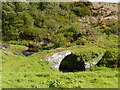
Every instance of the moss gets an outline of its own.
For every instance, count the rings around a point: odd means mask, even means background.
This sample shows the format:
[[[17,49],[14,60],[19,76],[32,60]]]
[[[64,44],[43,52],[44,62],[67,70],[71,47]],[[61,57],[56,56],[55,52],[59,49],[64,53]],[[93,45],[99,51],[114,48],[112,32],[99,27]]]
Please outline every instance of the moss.
[[[84,61],[88,61],[94,59],[92,58],[96,58],[103,53],[104,53],[104,50],[100,48],[96,47],[92,47],[90,48],[86,48],[73,51],[73,54],[81,57],[79,58]]]

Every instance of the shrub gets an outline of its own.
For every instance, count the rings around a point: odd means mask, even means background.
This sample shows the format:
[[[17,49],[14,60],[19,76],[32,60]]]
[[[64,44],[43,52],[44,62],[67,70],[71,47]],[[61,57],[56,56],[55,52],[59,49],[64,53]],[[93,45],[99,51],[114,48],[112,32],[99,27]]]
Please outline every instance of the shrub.
[[[92,12],[88,9],[90,8],[84,7],[86,8],[77,7],[76,6],[73,10],[76,15],[79,16],[84,16],[92,14],[90,13]]]
[[[79,39],[75,41],[76,45],[83,45],[87,44],[87,40],[83,38]]]
[[[107,49],[104,55],[101,60],[98,64],[98,66],[104,66],[112,68],[117,67],[118,61],[118,49],[114,48],[110,48],[112,49]]]
[[[82,31],[79,23],[73,23],[69,25],[64,26],[66,27],[61,29],[57,32],[60,33],[62,33],[68,42],[73,42],[77,40],[77,38],[82,37],[80,36],[84,36],[85,33],[83,29]]]
[[[75,2],[74,5],[76,6],[85,7],[85,4],[81,2]]]
[[[22,45],[21,41],[9,41],[5,43],[17,45]]]
[[[23,41],[22,44],[26,46],[27,46],[29,51],[33,51],[37,52],[39,49],[39,47],[36,42],[32,41]]]
[[[109,16],[113,15],[117,12],[116,11],[112,11],[107,15]]]
[[[52,40],[52,41],[54,44],[55,49],[57,47],[59,47],[64,45],[68,42],[67,41],[63,34],[61,33],[59,34],[54,36]]]
[[[104,53],[104,50],[100,48],[96,47],[90,47],[92,48],[88,48],[84,49],[85,48],[82,49],[73,51],[73,55],[74,54],[81,57],[79,58],[83,61],[90,61],[94,58],[96,58],[100,55]]]
[[[74,5],[76,6],[83,7],[87,7],[85,6],[89,7],[92,6],[92,3],[87,1],[88,2],[75,2]]]
[[[109,28],[109,32],[115,34],[117,34],[118,30],[117,27],[118,29],[118,21],[116,20],[108,22],[107,21],[107,25]],[[108,28],[107,27],[107,29],[108,29]]]

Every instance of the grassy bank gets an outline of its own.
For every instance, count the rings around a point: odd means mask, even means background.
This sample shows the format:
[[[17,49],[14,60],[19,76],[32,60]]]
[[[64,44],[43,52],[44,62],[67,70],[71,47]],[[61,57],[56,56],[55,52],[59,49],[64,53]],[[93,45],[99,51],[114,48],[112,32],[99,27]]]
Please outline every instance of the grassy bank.
[[[51,67],[47,61],[44,61],[44,58],[56,52],[59,52],[65,50],[70,50],[74,47],[70,47],[68,48],[63,48],[59,49],[47,50],[39,52],[27,57],[13,54],[13,51],[5,50],[2,51],[2,57],[3,71],[2,75],[3,73],[3,88],[117,88],[118,86],[118,70],[104,67],[97,67],[91,72],[88,70],[84,72],[79,72],[71,73],[73,72],[67,73],[63,73]],[[16,51],[23,49],[23,46],[16,45],[11,45],[12,48],[16,47]],[[77,46],[73,48],[76,49],[82,49],[91,48],[91,46],[85,46],[83,47]],[[13,48],[12,50],[14,50]],[[20,48],[17,48],[18,47]]]
[[[7,73],[3,73],[3,88],[118,88],[118,71],[116,70],[111,69],[102,67],[100,68],[96,68],[99,69],[93,72],[85,72],[69,73],[62,73],[58,72],[58,73],[49,72],[45,73],[40,72],[28,73],[16,73],[12,72]]]

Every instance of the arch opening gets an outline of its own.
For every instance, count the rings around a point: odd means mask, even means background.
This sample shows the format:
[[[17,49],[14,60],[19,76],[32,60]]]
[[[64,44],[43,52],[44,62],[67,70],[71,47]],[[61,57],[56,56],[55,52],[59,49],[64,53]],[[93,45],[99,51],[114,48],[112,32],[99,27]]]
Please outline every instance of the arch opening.
[[[85,67],[85,62],[81,60],[79,62],[78,58],[80,57],[73,54],[71,54],[67,56],[61,61],[59,68],[60,71],[63,72],[74,72],[85,71],[86,70]]]

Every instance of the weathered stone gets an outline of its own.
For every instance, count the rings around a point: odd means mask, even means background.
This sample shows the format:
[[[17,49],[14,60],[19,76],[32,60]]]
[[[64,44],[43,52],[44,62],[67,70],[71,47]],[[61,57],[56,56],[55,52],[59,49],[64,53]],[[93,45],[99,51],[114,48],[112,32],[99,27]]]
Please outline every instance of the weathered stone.
[[[63,59],[67,56],[71,54],[71,51],[61,51],[63,52],[59,52],[54,54],[46,59],[46,61],[48,61],[52,67],[57,68],[55,69],[59,69],[60,64]]]
[[[100,60],[93,62],[89,63],[91,62],[85,62],[85,68],[90,68],[92,66],[96,65],[99,61]]]
[[[85,67],[88,68],[92,66],[97,65],[100,60],[101,60],[105,53],[102,53],[102,54],[98,56],[98,57],[91,60],[89,61],[91,62],[85,62]]]

